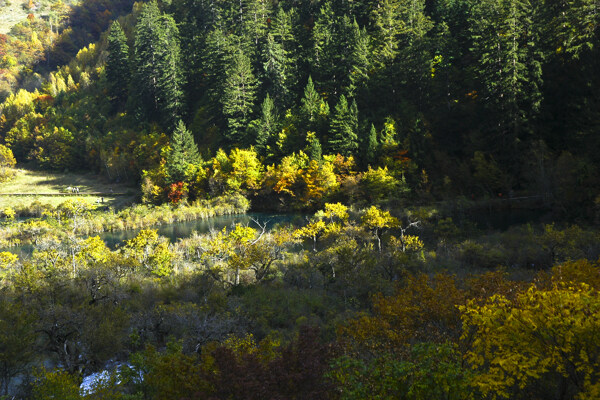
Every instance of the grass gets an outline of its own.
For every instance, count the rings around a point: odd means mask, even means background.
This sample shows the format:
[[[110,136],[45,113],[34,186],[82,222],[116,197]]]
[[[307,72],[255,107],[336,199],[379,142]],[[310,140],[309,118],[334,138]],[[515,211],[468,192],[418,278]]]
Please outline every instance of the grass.
[[[22,6],[23,2],[16,0],[11,0],[9,5],[5,5],[4,7],[0,7],[0,34],[7,34],[13,26],[22,21],[26,19],[28,11],[24,10]]]
[[[91,203],[101,202],[103,197],[103,204],[117,209],[132,203],[137,196],[138,191],[136,187],[126,184],[120,184],[111,183],[92,173],[81,174],[71,173],[57,173],[45,171],[39,171],[28,169],[18,169],[17,175],[12,181],[0,183],[0,207],[20,208],[25,207],[38,200],[41,204],[47,204],[55,206],[71,198],[83,199]],[[80,196],[51,196],[53,195],[64,194],[69,186],[77,186],[80,190]],[[87,193],[104,193],[100,195],[84,195]],[[110,193],[123,193],[126,195],[110,195]],[[13,194],[28,194],[24,196],[17,196]]]

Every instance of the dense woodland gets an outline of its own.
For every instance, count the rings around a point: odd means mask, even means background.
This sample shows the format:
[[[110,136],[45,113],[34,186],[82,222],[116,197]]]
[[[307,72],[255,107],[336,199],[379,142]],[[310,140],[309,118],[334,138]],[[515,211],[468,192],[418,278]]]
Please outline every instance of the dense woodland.
[[[1,207],[0,248],[29,244],[31,255],[0,251],[0,397],[46,399],[592,399],[600,398],[600,100],[600,1],[594,0],[553,1],[503,0],[165,0],[161,1],[93,0],[70,2],[42,0],[22,3],[29,16],[0,38],[0,183],[18,173],[14,165],[53,171],[91,170],[110,182],[131,182],[140,188],[139,204],[118,211],[71,199],[56,207],[37,202],[14,209]],[[171,242],[152,229],[154,225],[249,211],[303,212],[302,223],[280,226],[260,219]],[[533,215],[521,225],[500,228],[480,225],[470,217],[482,210],[500,215],[517,208]],[[139,228],[137,236],[113,249],[93,234]],[[91,374],[97,377],[91,385],[80,385]]]

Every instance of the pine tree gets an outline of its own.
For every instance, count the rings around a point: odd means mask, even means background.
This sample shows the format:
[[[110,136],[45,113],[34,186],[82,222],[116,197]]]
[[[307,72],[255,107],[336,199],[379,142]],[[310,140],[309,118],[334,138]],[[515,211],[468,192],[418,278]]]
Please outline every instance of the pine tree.
[[[223,109],[223,113],[227,119],[228,129],[226,136],[231,144],[241,144],[247,142],[245,135],[248,123],[253,112],[254,104],[256,100],[256,93],[257,81],[252,71],[250,60],[240,49],[234,56],[230,62],[226,72],[226,80],[221,100]]]
[[[350,97],[354,97],[358,89],[365,85],[369,77],[368,75],[371,65],[369,43],[369,37],[365,29],[360,29],[355,18],[349,30],[349,59],[347,69],[348,80],[346,88],[346,95]]]
[[[399,42],[397,37],[401,28],[402,21],[399,17],[399,9],[398,0],[381,0],[372,11],[372,24],[375,30],[374,34],[373,53],[375,60],[379,67],[391,64],[397,55]]]
[[[326,124],[326,120],[329,114],[329,106],[321,97],[317,92],[315,88],[311,77],[309,76],[307,84],[304,91],[304,95],[301,100],[300,115],[303,129],[307,131],[312,131],[318,134],[323,135],[327,129]]]
[[[268,94],[263,103],[261,109],[262,113],[256,139],[256,149],[259,154],[266,155],[267,146],[273,141],[278,129],[278,118],[274,103]]]
[[[341,95],[338,103],[335,108],[334,114],[331,120],[331,125],[330,132],[331,138],[328,144],[329,151],[333,153],[338,153],[345,156],[352,156],[358,149],[358,112],[356,103],[353,99],[352,103],[349,107],[345,96]]]
[[[488,132],[487,143],[490,148],[501,149],[505,155],[515,154],[515,146],[527,129],[527,123],[537,112],[541,98],[540,86],[541,82],[541,69],[537,43],[536,30],[532,18],[533,10],[529,0],[482,0],[474,7],[471,21],[471,31],[473,43],[473,56],[479,61],[475,67],[478,79],[483,84],[481,97],[486,99],[485,106],[487,113],[486,120],[490,122],[484,129]]]
[[[363,139],[362,146],[362,153],[363,164],[366,166],[373,164],[376,160],[378,149],[377,132],[374,125],[372,123],[367,137]]]
[[[158,115],[158,120],[166,127],[173,127],[180,117],[183,107],[183,81],[180,58],[180,50],[178,38],[178,29],[172,17],[160,13],[156,1],[151,1],[143,6],[136,28],[135,49],[135,66],[133,84],[137,95],[136,103],[142,118],[154,119]]]
[[[289,76],[289,70],[291,67],[286,53],[282,45],[276,42],[273,36],[269,32],[263,52],[263,83],[267,92],[274,93],[274,99],[278,107],[284,109],[290,101],[291,95],[287,80]]]
[[[284,75],[287,89],[289,93],[292,101],[298,97],[296,92],[299,79],[298,74],[302,71],[299,65],[298,42],[293,33],[292,28],[293,21],[297,18],[297,14],[293,8],[287,12],[279,8],[271,24],[271,31],[274,39],[281,47],[285,55],[284,62]],[[282,106],[282,109],[286,109],[290,106],[287,103]]]
[[[247,16],[244,20],[245,24],[244,33],[251,42],[253,48],[258,49],[261,42],[265,39],[268,28],[268,21],[272,14],[272,8],[273,4],[272,0],[245,0],[245,5],[244,9]]]
[[[127,39],[118,21],[113,21],[108,39],[108,54],[106,66],[106,77],[111,101],[115,107],[117,107],[124,104],[127,98],[128,92],[130,72],[129,57],[129,48],[127,44]]]
[[[308,132],[307,136],[307,140],[308,144],[307,153],[310,159],[317,161],[321,161],[322,157],[322,148],[321,144],[319,140],[313,132]]]
[[[169,183],[172,183],[185,181],[187,168],[191,164],[197,164],[201,162],[201,158],[191,132],[187,130],[184,123],[180,120],[177,125],[171,140],[171,152],[170,152],[166,162],[166,167]]]
[[[327,95],[337,95],[337,90],[339,85],[337,81],[340,77],[336,72],[339,67],[339,53],[336,48],[336,37],[337,21],[338,17],[334,13],[330,1],[326,1],[319,13],[313,29],[313,51],[311,59],[311,71],[320,89],[324,91]]]

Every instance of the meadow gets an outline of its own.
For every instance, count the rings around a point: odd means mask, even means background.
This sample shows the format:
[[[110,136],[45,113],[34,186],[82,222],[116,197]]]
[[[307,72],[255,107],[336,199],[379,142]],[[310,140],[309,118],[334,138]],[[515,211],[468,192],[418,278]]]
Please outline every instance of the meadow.
[[[132,203],[138,195],[138,189],[130,184],[118,183],[112,183],[91,173],[80,174],[69,172],[61,173],[20,168],[15,179],[8,182],[0,183],[0,206],[5,207],[10,207],[14,209],[21,209],[28,208],[32,203],[37,202],[55,207],[68,199],[76,198],[94,204],[103,204],[108,207],[121,208]],[[68,190],[69,186],[79,188],[79,193],[75,195]]]

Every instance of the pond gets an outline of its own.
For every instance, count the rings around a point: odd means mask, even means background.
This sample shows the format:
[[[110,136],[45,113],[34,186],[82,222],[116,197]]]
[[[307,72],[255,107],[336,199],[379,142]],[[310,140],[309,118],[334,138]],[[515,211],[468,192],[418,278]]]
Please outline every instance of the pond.
[[[149,228],[157,230],[159,235],[166,237],[174,244],[178,239],[191,236],[193,232],[207,233],[213,230],[219,231],[226,227],[230,227],[238,223],[245,224],[260,229],[254,220],[262,224],[267,224],[267,231],[283,225],[301,226],[305,224],[309,215],[296,213],[286,214],[258,213],[221,216],[200,220],[168,224]],[[512,226],[528,223],[536,224],[545,222],[549,215],[548,210],[538,209],[509,209],[492,211],[479,209],[456,213],[452,213],[453,220],[459,227],[465,224],[474,224],[478,229],[486,231],[494,230],[503,231]],[[90,236],[98,236],[113,250],[120,246],[126,241],[132,239],[138,234],[139,230],[106,232]],[[24,245],[0,250],[9,252],[23,256],[32,254],[33,245]]]
[[[257,221],[262,225],[267,224],[267,231],[285,225],[301,226],[306,223],[306,214],[281,214],[259,213],[249,213],[247,214],[219,216],[206,219],[168,224],[147,228],[150,229],[156,229],[159,235],[166,237],[174,244],[178,239],[191,236],[193,232],[203,233],[207,233],[213,230],[219,231],[226,227],[231,227],[236,224],[243,224],[260,229],[255,221]],[[133,238],[138,234],[140,230],[132,230],[107,232],[91,235],[92,236],[99,236],[112,251],[124,243],[124,242]],[[7,248],[0,248],[0,251],[6,251],[23,256],[31,255],[34,245],[24,245]]]

